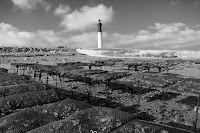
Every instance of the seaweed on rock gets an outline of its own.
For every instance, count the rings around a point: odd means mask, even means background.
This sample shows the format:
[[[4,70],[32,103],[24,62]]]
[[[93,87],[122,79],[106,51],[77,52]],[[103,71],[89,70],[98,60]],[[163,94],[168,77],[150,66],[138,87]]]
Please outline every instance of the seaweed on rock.
[[[0,97],[4,97],[6,96],[18,94],[23,93],[35,91],[47,90],[52,89],[44,84],[35,82],[35,83],[26,84],[22,84],[12,85],[4,86],[0,87]]]
[[[176,128],[169,126],[157,124],[154,123],[141,120],[136,120],[138,119],[134,120],[133,120],[116,129],[112,132],[110,133],[192,133],[192,131],[184,130],[185,129]]]
[[[84,109],[92,107],[92,106],[83,102],[77,101],[71,99],[67,99],[55,103],[47,104],[41,106],[30,108],[25,109],[19,112],[13,113],[4,117],[0,118],[0,131],[6,132],[19,133],[23,133],[39,127],[54,121],[57,121],[65,118],[72,114]]]
[[[86,132],[90,132],[95,131],[99,133],[107,133],[114,129],[115,128],[120,126],[134,118],[135,118],[135,116],[125,112],[109,108],[97,107],[93,107],[95,108],[91,108],[80,111],[70,116],[63,120],[53,122],[43,126],[30,131],[27,133],[42,133],[40,132],[47,133],[53,133],[64,132],[69,133]]]
[[[4,98],[0,99],[0,117],[7,115],[14,112],[18,109],[21,109],[29,107],[33,107],[38,105],[42,105],[45,104],[59,101],[65,99],[65,97],[61,96],[53,90],[46,90],[44,91],[37,91],[24,93],[8,96]]]

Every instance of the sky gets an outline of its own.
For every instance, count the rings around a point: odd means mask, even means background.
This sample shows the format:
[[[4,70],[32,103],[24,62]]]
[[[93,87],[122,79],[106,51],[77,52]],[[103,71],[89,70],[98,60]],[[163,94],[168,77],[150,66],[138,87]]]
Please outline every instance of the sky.
[[[200,0],[0,0],[0,46],[38,47],[54,47],[63,46],[71,48],[97,48],[97,27],[98,19],[101,19],[102,23],[103,37],[103,42],[104,48],[144,49],[165,50],[200,50]]]

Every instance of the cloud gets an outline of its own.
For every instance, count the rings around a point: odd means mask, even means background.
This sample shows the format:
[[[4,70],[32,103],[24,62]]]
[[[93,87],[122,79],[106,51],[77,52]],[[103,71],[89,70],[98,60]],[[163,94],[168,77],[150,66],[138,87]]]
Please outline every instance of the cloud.
[[[42,6],[40,7],[44,8],[45,11],[48,11],[51,7],[52,5],[49,3],[45,1],[47,0],[11,0],[16,7],[22,10],[29,11],[33,10],[37,8],[37,6]]]
[[[29,39],[32,35],[32,34],[28,32],[20,31],[16,28],[11,25],[3,23],[0,23],[0,44],[6,46],[13,46],[11,45],[18,46],[22,46],[27,45]]]
[[[152,49],[187,49],[200,50],[200,30],[196,28],[197,29],[193,29],[182,23],[177,23],[165,24],[155,23],[155,25],[153,26],[149,26],[148,30],[144,32],[145,31],[140,31],[136,33],[129,35],[123,35],[115,33],[110,36],[109,37],[109,44],[115,44],[115,47],[125,48],[133,48]],[[150,30],[154,29],[154,31]]]
[[[43,7],[46,12],[47,12],[51,9],[52,5],[49,3],[45,1],[43,1],[43,4],[42,2],[41,7]]]
[[[35,32],[31,32],[21,31],[15,27],[9,24],[1,23],[0,24],[0,45],[3,46],[24,46],[41,47],[51,47],[59,45],[64,45],[63,41],[61,41],[65,38],[60,37],[54,32],[50,30],[49,31],[39,30]]]
[[[172,0],[170,3],[171,6],[176,6],[181,2],[178,0]]]
[[[63,5],[61,4],[56,8],[54,13],[56,14],[54,15],[61,16],[67,14],[71,11],[71,10],[70,6],[66,4],[67,5]]]
[[[64,15],[63,18],[63,19],[60,25],[65,27],[66,29],[66,31],[83,31],[92,27],[97,24],[99,18],[100,19],[101,19],[104,25],[105,24],[110,23],[112,20],[113,15],[113,11],[112,7],[107,7],[102,4],[99,5],[95,7],[84,6],[79,10],[75,9],[72,13]]]
[[[76,35],[74,35],[70,37],[67,38],[68,43],[72,46],[74,46],[82,48],[97,48],[97,32],[91,32],[87,33],[84,33]],[[106,40],[107,36],[108,38],[108,33],[104,32],[103,33],[103,40]]]
[[[30,32],[22,31],[15,27],[9,24],[1,23],[0,24],[0,46],[15,46],[24,47],[22,46],[29,47],[49,47],[66,46],[72,48],[76,47],[89,48],[93,47],[94,49],[97,45],[97,34],[96,32],[84,33],[79,34],[70,36],[67,35],[67,36],[53,31],[51,30],[39,30],[35,32]],[[106,38],[104,37],[108,34],[107,33],[103,33],[103,37]]]
[[[157,30],[160,32],[169,32],[167,33],[171,32],[175,32],[180,30],[180,29],[185,27],[186,25],[182,23],[175,23],[165,24],[155,23],[155,26],[150,26],[147,28]]]
[[[199,28],[200,28],[200,25],[197,25],[194,27]]]
[[[136,33],[128,34],[113,33],[109,33],[103,32],[103,45],[107,48],[118,48],[139,49],[164,49],[179,50],[183,49],[188,50],[200,50],[200,29],[195,26],[189,26],[182,23],[175,23],[165,24],[155,23],[155,25],[147,27],[147,30],[141,30]],[[66,46],[72,48],[76,47],[83,48],[97,48],[97,32],[88,32],[77,34],[73,34],[69,35],[68,33],[55,32],[51,30],[38,30],[34,32],[29,32],[23,31],[9,24],[0,23],[0,46],[21,46],[44,47],[49,47]]]
[[[141,30],[140,29],[139,34],[148,34],[150,32],[146,30]]]

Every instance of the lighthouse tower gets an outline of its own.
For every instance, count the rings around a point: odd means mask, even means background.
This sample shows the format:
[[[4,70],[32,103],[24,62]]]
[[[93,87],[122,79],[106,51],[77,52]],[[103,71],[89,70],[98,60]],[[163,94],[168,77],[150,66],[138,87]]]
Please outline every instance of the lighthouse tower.
[[[99,23],[97,24],[98,28],[98,48],[103,48],[102,34],[102,24],[100,19],[99,18]]]

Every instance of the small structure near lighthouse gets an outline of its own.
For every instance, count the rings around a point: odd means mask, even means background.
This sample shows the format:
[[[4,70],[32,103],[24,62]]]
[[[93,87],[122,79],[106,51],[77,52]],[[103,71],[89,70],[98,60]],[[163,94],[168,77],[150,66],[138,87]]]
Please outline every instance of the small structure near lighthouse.
[[[103,44],[102,35],[102,24],[100,19],[99,18],[99,23],[97,24],[98,28],[98,48],[103,48]]]

